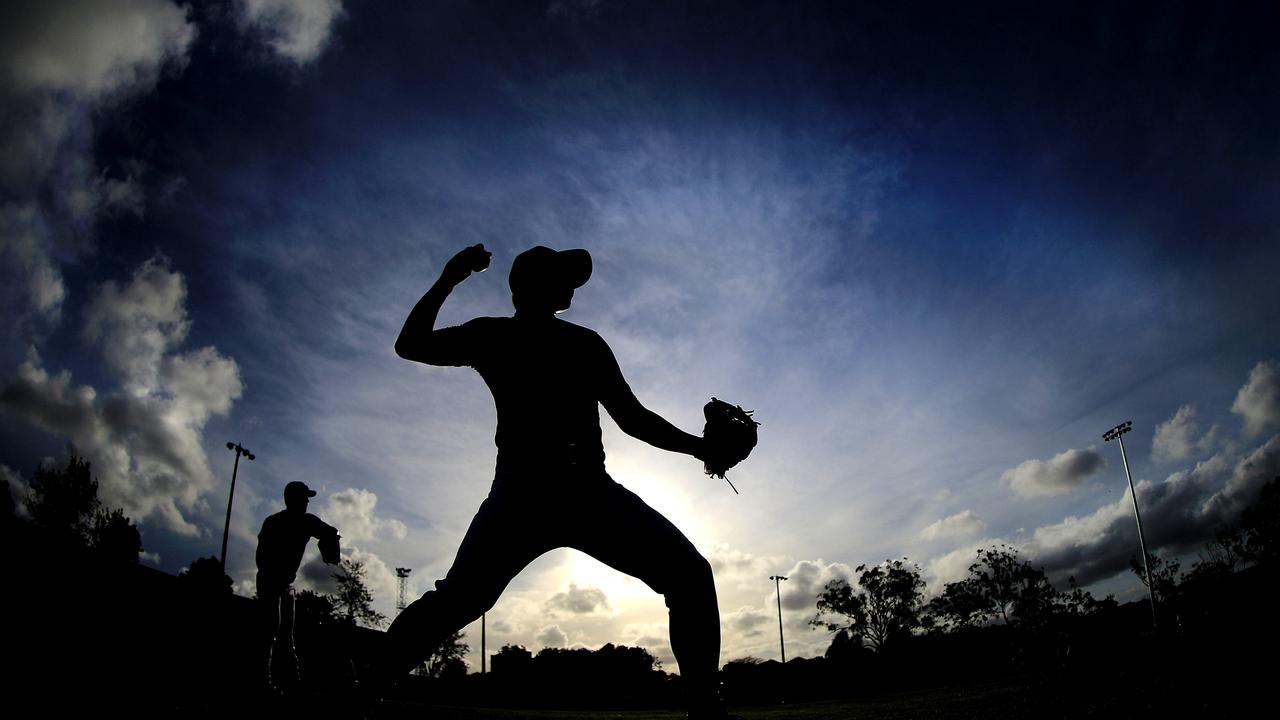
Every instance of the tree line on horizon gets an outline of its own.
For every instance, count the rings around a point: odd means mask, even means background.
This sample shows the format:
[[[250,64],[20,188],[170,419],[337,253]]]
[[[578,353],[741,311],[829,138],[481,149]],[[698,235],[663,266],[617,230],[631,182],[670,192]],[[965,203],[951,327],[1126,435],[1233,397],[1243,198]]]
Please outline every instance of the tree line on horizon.
[[[817,598],[817,611],[809,624],[836,632],[832,647],[852,643],[879,652],[911,635],[954,633],[992,625],[1010,626],[1030,631],[1041,630],[1064,619],[1085,617],[1114,609],[1119,605],[1111,594],[1098,601],[1070,576],[1066,592],[1056,589],[1044,571],[1021,558],[1016,548],[1002,544],[978,549],[964,579],[944,584],[942,591],[926,601],[925,585],[919,566],[904,558],[857,566],[855,583],[843,578],[830,581]],[[1256,502],[1243,511],[1237,524],[1219,527],[1213,540],[1204,545],[1190,571],[1180,574],[1181,562],[1151,553],[1146,557],[1151,579],[1138,557],[1130,558],[1130,568],[1146,586],[1150,581],[1158,607],[1174,604],[1188,593],[1203,588],[1252,566],[1273,567],[1280,548],[1280,476],[1263,487]]]

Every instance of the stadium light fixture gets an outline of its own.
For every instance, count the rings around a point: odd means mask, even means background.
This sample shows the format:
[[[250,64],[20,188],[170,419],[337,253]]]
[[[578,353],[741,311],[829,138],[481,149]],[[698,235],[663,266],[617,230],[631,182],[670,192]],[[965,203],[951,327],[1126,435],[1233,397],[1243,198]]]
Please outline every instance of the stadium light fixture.
[[[781,660],[784,666],[786,661],[785,656],[785,644],[783,636],[783,628],[781,608],[780,587],[780,581],[784,581],[789,578],[779,575],[774,575],[769,578],[775,581],[775,587],[777,594],[779,629]]]
[[[233,468],[233,472],[225,522],[220,561],[223,573],[226,574],[226,566],[225,562],[227,549],[230,520],[239,460],[243,456],[248,460],[254,460],[256,456],[238,443],[226,442],[227,449],[235,452],[236,456]]]
[[[1148,589],[1152,614],[1153,630],[1158,626],[1153,578],[1150,571],[1139,509],[1125,449],[1122,436],[1132,430],[1132,421],[1125,421],[1102,434],[1104,441],[1109,442],[1113,440],[1118,442],[1121,450],[1122,458],[1133,504],[1138,532],[1145,576]]]

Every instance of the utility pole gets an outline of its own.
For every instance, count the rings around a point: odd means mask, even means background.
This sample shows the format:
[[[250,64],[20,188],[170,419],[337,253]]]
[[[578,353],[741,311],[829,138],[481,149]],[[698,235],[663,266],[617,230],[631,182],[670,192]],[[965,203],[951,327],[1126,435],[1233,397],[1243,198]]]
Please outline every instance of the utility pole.
[[[255,459],[255,455],[238,443],[226,442],[227,449],[235,452],[236,456],[234,464],[227,510],[222,543],[220,563],[223,573],[226,574],[226,556],[230,521],[239,460],[242,455],[251,461]]]
[[[789,578],[780,575],[770,576],[775,582],[775,587],[777,594],[780,646],[782,664],[785,666],[785,644],[783,636],[783,626],[781,609],[780,586],[780,581],[784,581]]]
[[[481,674],[485,675],[487,672],[486,631],[486,617],[487,613],[482,613],[481,640]]]
[[[1149,566],[1145,542],[1138,505],[1124,446],[1122,436],[1132,430],[1132,421],[1125,421],[1103,434],[1104,441],[1118,440],[1121,451],[1124,467],[1129,486],[1134,509],[1143,561],[1143,566],[1147,584],[1152,614],[1153,630],[1157,629],[1158,625],[1153,581]]]

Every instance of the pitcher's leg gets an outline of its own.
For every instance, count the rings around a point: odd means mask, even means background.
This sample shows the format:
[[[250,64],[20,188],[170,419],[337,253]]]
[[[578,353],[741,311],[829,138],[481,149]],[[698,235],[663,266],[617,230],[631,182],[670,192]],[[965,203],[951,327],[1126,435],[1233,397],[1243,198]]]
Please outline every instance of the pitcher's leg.
[[[277,642],[281,649],[283,658],[291,668],[288,672],[289,684],[296,686],[300,684],[301,678],[301,670],[294,640],[295,620],[295,595],[291,587],[280,595],[279,606],[279,630],[277,638]]]
[[[592,520],[568,543],[618,570],[636,577],[664,596],[669,612],[669,627],[672,650],[693,702],[702,696],[716,698],[720,643],[720,623],[714,579],[710,564],[672,523],[630,491],[616,484],[594,502],[591,512]]]
[[[258,635],[260,643],[259,657],[263,663],[261,681],[262,687],[268,691],[273,691],[275,687],[273,675],[274,649],[281,632],[281,588],[277,585],[265,583],[259,578],[257,596],[259,622]]]
[[[545,527],[540,529],[526,505],[491,496],[481,506],[463,539],[454,562],[445,578],[436,582],[436,588],[409,605],[399,614],[386,633],[390,652],[384,669],[397,678],[422,662],[439,643],[490,609],[510,581],[534,559],[554,546],[545,536]]]

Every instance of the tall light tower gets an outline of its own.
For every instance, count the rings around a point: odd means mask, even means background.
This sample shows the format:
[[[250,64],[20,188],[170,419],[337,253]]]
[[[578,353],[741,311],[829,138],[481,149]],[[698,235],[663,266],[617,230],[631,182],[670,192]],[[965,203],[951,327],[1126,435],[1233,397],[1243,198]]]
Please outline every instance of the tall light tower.
[[[1153,629],[1157,627],[1156,601],[1154,594],[1154,583],[1150,572],[1145,545],[1145,540],[1138,505],[1124,446],[1122,436],[1132,430],[1132,421],[1126,421],[1105,432],[1102,438],[1108,442],[1114,440],[1118,441],[1134,507],[1135,519],[1137,524],[1144,569],[1152,613]]]
[[[783,626],[781,609],[780,586],[780,581],[784,581],[789,578],[780,575],[770,576],[775,582],[775,588],[777,593],[777,597],[779,624],[779,630],[781,657],[782,664],[785,666],[785,644],[783,636]]]
[[[255,459],[255,455],[238,443],[226,442],[226,448],[236,453],[226,516],[224,527],[224,534],[222,542],[220,564],[224,575],[226,571],[225,562],[233,500],[239,460],[242,455],[251,461]]]
[[[411,572],[411,568],[402,568],[396,567],[395,571],[398,581],[398,598],[396,607],[397,615],[407,607],[408,594],[407,589],[407,580]]]

